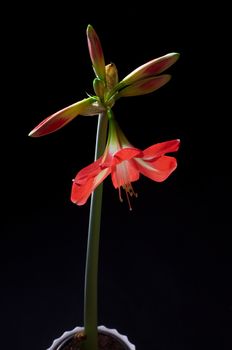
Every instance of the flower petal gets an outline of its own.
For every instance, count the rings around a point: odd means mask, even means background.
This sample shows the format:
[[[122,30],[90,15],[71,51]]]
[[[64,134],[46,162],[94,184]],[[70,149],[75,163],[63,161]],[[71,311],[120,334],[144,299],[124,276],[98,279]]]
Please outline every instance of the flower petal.
[[[112,182],[115,188],[119,188],[120,186],[124,187],[126,185],[130,184],[130,183],[138,180],[140,175],[137,167],[132,158],[131,160],[127,161],[127,160],[120,163],[113,167],[112,166],[111,176]]]
[[[158,143],[154,145],[151,146],[143,151],[143,159],[146,160],[151,160],[155,158],[157,158],[167,153],[174,152],[178,150],[179,149],[180,141],[181,140],[177,139],[175,140],[174,140]]]
[[[175,158],[173,157],[167,156],[163,156],[151,161],[146,161],[142,159],[135,159],[138,170],[145,176],[155,181],[160,182],[164,181],[176,168],[177,166],[177,162]]]
[[[91,194],[100,183],[108,176],[110,172],[110,168],[108,168],[101,170],[99,167],[99,172],[97,173],[95,177],[87,177],[85,182],[81,183],[77,183],[74,181],[72,186],[71,199],[72,202],[78,205],[84,205],[88,199]]]
[[[139,67],[133,71],[122,80],[119,84],[122,85],[128,85],[133,83],[141,79],[142,79],[156,75],[161,73],[167,69],[176,62],[180,55],[177,53],[170,53],[163,56],[150,61]]]
[[[99,38],[93,27],[90,25],[88,25],[87,30],[87,39],[90,57],[92,62],[95,73],[97,77],[103,80],[105,80],[105,64],[103,52]]]
[[[132,96],[142,95],[150,93],[158,89],[164,85],[171,79],[171,75],[164,74],[164,75],[157,76],[140,80],[126,87],[119,91],[117,98],[121,97]]]
[[[79,114],[88,115],[92,115],[100,113],[102,109],[98,104],[94,98],[90,97],[82,100],[67,107],[53,114],[45,119],[30,132],[28,136],[34,137],[38,137],[46,135],[56,131],[64,126],[77,116]]]
[[[142,151],[136,148],[132,147],[128,147],[121,149],[113,154],[113,159],[115,164],[122,162],[122,161],[129,160],[135,157],[139,157],[143,155]]]
[[[77,183],[81,183],[85,182],[87,178],[92,178],[98,174],[101,170],[100,166],[102,162],[102,157],[101,157],[89,165],[80,170],[77,174],[74,181]]]

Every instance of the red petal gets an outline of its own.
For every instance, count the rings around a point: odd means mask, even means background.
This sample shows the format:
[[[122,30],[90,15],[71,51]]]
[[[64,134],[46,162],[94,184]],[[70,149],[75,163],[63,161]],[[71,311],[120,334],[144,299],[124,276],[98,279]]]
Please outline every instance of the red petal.
[[[88,199],[91,194],[100,183],[108,176],[110,172],[110,168],[108,168],[101,170],[99,167],[99,170],[98,175],[97,173],[95,177],[84,178],[86,179],[86,181],[82,181],[82,183],[77,183],[74,181],[72,186],[71,199],[72,202],[78,205],[84,205]]]
[[[111,175],[112,181],[115,188],[119,188],[120,186],[124,186],[125,184],[129,184],[134,181],[137,181],[139,178],[139,172],[135,163],[133,160],[129,160],[131,161],[124,161],[118,164],[112,168]]]
[[[159,157],[167,153],[174,152],[178,150],[180,144],[180,140],[178,139],[175,140],[167,141],[166,142],[158,143],[148,148],[143,151],[143,157],[141,157],[145,160],[148,160]]]
[[[77,183],[81,183],[86,181],[86,179],[91,177],[92,178],[98,174],[101,170],[100,165],[102,161],[102,157],[101,156],[98,160],[85,167],[77,173],[77,174],[74,181]]]
[[[85,204],[93,189],[93,178],[89,178],[88,180],[87,178],[84,184],[78,184],[74,182],[73,182],[71,194],[71,201],[76,204],[78,205],[82,205]]]
[[[153,161],[146,161],[142,159],[136,159],[136,164],[138,169],[142,174],[155,181],[160,182],[164,181],[176,168],[177,166],[176,158],[167,156],[163,156]]]
[[[114,152],[113,158],[115,161],[114,163],[116,164],[126,160],[129,160],[135,157],[139,157],[143,155],[142,151],[136,148],[132,147],[131,148],[127,147],[122,149],[121,149],[115,153]]]

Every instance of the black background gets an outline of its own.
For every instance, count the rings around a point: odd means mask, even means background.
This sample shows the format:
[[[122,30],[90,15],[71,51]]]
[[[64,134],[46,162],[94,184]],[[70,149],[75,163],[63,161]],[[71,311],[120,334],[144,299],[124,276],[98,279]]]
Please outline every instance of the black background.
[[[97,117],[79,117],[60,131],[49,136],[37,139],[28,138],[27,133],[48,115],[85,97],[87,92],[92,93],[93,72],[88,54],[85,30],[90,22],[100,36],[107,64],[112,61],[117,65],[120,80],[136,67],[153,58],[175,51],[181,54],[179,61],[169,70],[173,77],[169,84],[150,95],[121,99],[114,108],[115,115],[128,138],[136,146],[143,149],[157,142],[177,138],[181,138],[181,148],[177,154],[178,168],[166,182],[160,184],[143,177],[134,186],[139,198],[132,200],[133,211],[129,212],[126,201],[121,204],[109,178],[105,181],[103,203],[99,275],[99,323],[117,329],[128,336],[138,349],[231,349],[231,216],[230,211],[231,196],[229,189],[231,155],[229,151],[230,130],[229,126],[230,110],[226,108],[229,63],[226,9],[211,6],[204,8],[199,4],[159,3],[143,1],[139,4],[119,3],[69,3],[51,6],[38,3],[16,6],[6,9],[3,42],[2,87],[4,91],[1,139],[3,143],[1,153],[2,192],[1,257],[1,297],[2,349],[39,350],[49,348],[54,338],[82,323],[84,270],[89,206],[77,207],[69,201],[72,179],[79,170],[93,161]]]

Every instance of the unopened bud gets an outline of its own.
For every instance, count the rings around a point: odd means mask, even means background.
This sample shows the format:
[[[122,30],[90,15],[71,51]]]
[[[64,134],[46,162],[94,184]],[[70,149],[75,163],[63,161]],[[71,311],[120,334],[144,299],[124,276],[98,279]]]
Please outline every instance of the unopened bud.
[[[118,74],[116,66],[114,63],[110,63],[105,67],[106,73],[106,81],[108,90],[111,91],[118,82]]]
[[[98,96],[101,98],[103,98],[104,97],[105,85],[104,81],[98,78],[95,78],[93,82],[93,87],[96,94]]]

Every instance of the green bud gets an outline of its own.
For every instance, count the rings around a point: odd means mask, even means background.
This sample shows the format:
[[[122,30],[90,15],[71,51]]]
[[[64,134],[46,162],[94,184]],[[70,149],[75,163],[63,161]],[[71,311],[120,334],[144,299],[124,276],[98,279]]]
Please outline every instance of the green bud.
[[[104,81],[98,78],[95,78],[93,82],[93,87],[96,94],[101,100],[104,97],[105,85]]]

